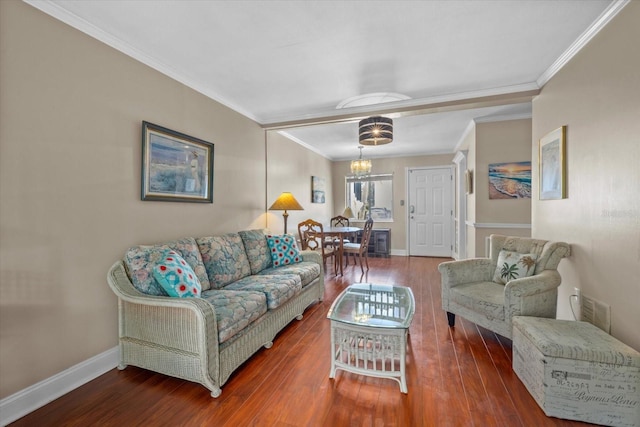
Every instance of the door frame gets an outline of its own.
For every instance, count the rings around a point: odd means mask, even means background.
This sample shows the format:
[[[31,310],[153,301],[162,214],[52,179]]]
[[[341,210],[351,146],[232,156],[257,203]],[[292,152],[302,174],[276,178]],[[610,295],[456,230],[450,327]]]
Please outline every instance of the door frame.
[[[467,193],[471,194],[471,189],[466,189],[465,176],[467,169],[467,151],[458,151],[454,157],[453,162],[456,166],[456,181],[455,185],[456,191],[454,195],[457,196],[455,209],[457,218],[457,230],[454,230],[454,238],[457,238],[454,244],[458,249],[453,251],[453,257],[458,260],[467,258],[467,228],[466,224],[467,216]]]
[[[452,205],[452,210],[456,208],[454,207],[455,199],[455,192],[453,175],[454,175],[454,164],[449,164],[447,165],[425,166],[405,167],[405,198],[406,202],[405,213],[405,244],[407,256],[411,256],[410,251],[410,214],[409,210],[410,194],[411,190],[410,185],[410,171],[413,170],[438,169],[449,169],[450,175],[452,179],[450,183],[450,189]],[[451,232],[450,240],[453,248],[454,241],[454,224],[453,211],[450,217],[450,234]],[[451,251],[451,256],[453,253],[453,249]]]

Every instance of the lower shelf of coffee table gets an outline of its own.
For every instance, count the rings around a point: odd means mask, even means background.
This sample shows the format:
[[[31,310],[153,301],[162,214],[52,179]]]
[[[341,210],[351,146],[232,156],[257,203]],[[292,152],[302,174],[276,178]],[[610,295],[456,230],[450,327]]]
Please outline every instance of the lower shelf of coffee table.
[[[402,393],[408,393],[405,374],[406,368],[406,350],[408,329],[396,328],[380,328],[373,326],[358,326],[331,320],[331,345],[332,361],[330,378],[335,378],[336,370],[340,369],[346,371],[369,376],[392,379],[398,382]]]

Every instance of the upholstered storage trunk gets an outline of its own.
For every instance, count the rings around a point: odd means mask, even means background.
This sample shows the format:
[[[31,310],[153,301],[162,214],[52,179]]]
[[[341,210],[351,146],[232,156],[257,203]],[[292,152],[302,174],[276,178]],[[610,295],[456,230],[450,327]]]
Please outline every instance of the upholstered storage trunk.
[[[551,319],[518,316],[513,318],[513,369],[547,416],[613,426],[640,426],[640,353],[589,323]]]

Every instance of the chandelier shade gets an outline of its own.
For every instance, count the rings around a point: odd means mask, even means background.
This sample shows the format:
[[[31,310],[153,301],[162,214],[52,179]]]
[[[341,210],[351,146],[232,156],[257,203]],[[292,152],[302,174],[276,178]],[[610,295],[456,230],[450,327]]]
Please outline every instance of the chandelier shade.
[[[359,122],[359,143],[362,145],[367,145],[374,146],[387,144],[393,141],[393,121],[389,118],[378,116],[377,116],[364,119]]]
[[[352,174],[358,177],[368,175],[371,171],[372,165],[370,160],[362,158],[362,150],[363,146],[359,146],[360,154],[359,158],[351,161],[350,168]]]

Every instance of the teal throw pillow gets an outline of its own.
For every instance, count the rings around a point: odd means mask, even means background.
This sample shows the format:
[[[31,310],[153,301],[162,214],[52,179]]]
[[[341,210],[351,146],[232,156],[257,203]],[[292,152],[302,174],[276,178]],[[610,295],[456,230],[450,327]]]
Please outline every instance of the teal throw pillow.
[[[302,258],[298,249],[295,238],[291,235],[267,235],[266,237],[274,267],[278,267],[301,262]]]
[[[187,297],[200,297],[201,293],[201,285],[195,273],[188,263],[175,251],[166,251],[159,262],[153,267],[153,275],[157,283],[166,291],[169,296],[182,298]]]
[[[493,281],[500,284],[505,284],[511,280],[531,276],[535,269],[537,255],[532,253],[526,254],[522,254],[511,251],[501,250],[499,254],[496,269],[494,273]]]

